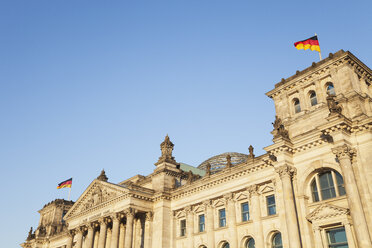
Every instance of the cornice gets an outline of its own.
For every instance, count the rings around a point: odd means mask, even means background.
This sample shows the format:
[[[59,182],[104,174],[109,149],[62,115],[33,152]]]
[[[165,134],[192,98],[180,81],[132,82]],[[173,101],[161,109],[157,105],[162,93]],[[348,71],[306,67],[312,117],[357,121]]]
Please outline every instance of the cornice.
[[[250,165],[250,166],[245,163],[239,164],[239,167],[237,168],[238,164],[228,170],[226,169],[212,175],[208,178],[203,178],[189,185],[185,185],[179,188],[174,192],[172,194],[172,200],[174,200],[189,196],[198,192],[212,188],[223,183],[226,183],[251,173],[271,167],[271,166],[263,161],[263,157],[269,157],[266,155],[260,157],[262,158],[258,161],[255,160],[255,164]]]
[[[317,63],[314,62],[311,66],[301,71],[297,71],[296,74],[286,79],[282,79],[282,81],[276,84],[274,89],[266,93],[267,97],[273,98],[277,95],[281,94],[283,91],[287,91],[299,85],[304,84],[314,79],[322,76],[322,74],[329,74],[329,70],[333,67],[337,67],[343,64],[348,63],[348,60],[352,58],[356,61],[357,59],[349,52],[344,52],[342,49],[334,54],[331,53],[330,56]]]

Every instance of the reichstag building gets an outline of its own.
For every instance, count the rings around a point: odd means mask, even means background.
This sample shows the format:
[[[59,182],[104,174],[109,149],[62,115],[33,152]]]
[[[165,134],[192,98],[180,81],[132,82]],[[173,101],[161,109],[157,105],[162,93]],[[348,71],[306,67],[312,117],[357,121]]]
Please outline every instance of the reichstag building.
[[[249,154],[225,153],[208,159],[197,167],[178,162],[172,154],[174,145],[167,135],[161,145],[161,154],[152,173],[148,175],[137,175],[118,183],[110,182],[104,171],[93,180],[76,202],[57,199],[45,205],[40,211],[40,220],[36,229],[29,232],[21,246],[25,248],[252,248],[372,248],[372,71],[351,53],[341,50],[286,79],[282,79],[272,90],[265,94],[274,101],[276,114],[273,118],[273,142],[264,148],[267,153],[255,157],[253,147],[249,147]]]

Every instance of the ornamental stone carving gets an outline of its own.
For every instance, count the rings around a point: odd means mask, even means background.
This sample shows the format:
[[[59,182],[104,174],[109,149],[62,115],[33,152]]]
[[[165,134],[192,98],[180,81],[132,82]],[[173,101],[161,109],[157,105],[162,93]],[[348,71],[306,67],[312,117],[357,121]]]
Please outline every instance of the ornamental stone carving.
[[[127,217],[130,216],[134,217],[135,213],[134,209],[133,208],[129,208],[125,210],[124,211],[124,212]]]
[[[248,158],[253,159],[255,157],[254,152],[253,154],[254,149],[252,145],[250,145],[248,149],[249,151],[249,153]]]
[[[277,116],[276,115],[274,123],[272,123],[274,129],[272,133],[275,139],[276,138],[281,137],[287,139],[289,139],[289,135],[287,130],[285,129],[284,124],[283,124],[281,119]]]
[[[101,173],[97,178],[97,179],[102,181],[107,182],[108,178],[105,173],[104,168],[101,172]]]
[[[288,165],[285,165],[275,168],[275,171],[279,174],[280,178],[287,177],[288,177],[292,178],[296,173],[296,169],[293,167]]]
[[[327,96],[326,101],[327,99],[327,104],[330,114],[341,114],[342,110],[342,108],[337,104],[339,103],[335,101],[335,95],[332,95],[328,92],[327,91]]]
[[[247,191],[249,192],[250,196],[259,195],[258,188],[259,190],[258,185],[252,185],[247,187]]]
[[[348,159],[353,160],[353,157],[356,156],[356,150],[345,144],[343,145],[332,149],[332,151],[336,156],[339,159]]]
[[[205,176],[209,177],[211,174],[211,164],[208,162],[206,165],[206,172]]]
[[[226,202],[234,200],[233,199],[233,195],[234,197],[233,193],[229,192],[231,193],[228,193],[224,195],[223,196],[223,197]]]
[[[227,163],[226,164],[226,168],[231,168],[232,166],[231,159],[231,155],[229,154],[227,154],[226,159]]]
[[[174,145],[170,140],[168,135],[166,135],[165,140],[160,144],[162,154],[157,163],[155,163],[156,166],[160,164],[165,162],[176,165],[179,165],[179,163],[177,163],[172,155],[172,153]]]
[[[152,221],[154,216],[153,213],[154,212],[149,211],[151,212],[146,212],[146,218],[145,216],[146,220],[147,221]]]

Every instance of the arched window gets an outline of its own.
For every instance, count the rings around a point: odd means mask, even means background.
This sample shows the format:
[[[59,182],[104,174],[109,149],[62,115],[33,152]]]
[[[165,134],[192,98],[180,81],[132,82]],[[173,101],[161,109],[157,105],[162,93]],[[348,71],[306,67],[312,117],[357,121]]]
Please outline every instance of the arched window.
[[[272,248],[283,248],[282,244],[282,240],[281,233],[277,233],[273,236],[272,241]]]
[[[299,99],[295,98],[293,101],[294,109],[295,113],[297,113],[301,112],[301,108]]]
[[[333,83],[330,82],[328,83],[327,84],[326,90],[327,94],[332,95],[336,95]]]
[[[249,248],[255,248],[255,242],[253,238],[250,238],[246,244],[246,246],[244,247]]]
[[[317,105],[318,101],[317,103],[317,96],[315,92],[316,91],[311,91],[309,95],[311,106],[313,106]]]
[[[316,202],[333,198],[344,195],[346,194],[344,186],[344,182],[342,177],[341,174],[336,171],[330,170],[332,171],[321,172],[323,173],[318,173],[313,180],[311,184],[311,189],[312,193],[313,201]]]
[[[222,248],[230,248],[230,246],[228,242],[225,242],[222,246]]]

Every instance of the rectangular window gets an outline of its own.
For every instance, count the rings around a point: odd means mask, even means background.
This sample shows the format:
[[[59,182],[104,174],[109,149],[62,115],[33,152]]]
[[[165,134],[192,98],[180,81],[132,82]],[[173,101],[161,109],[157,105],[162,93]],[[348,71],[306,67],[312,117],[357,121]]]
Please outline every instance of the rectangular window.
[[[185,236],[186,234],[186,220],[184,219],[185,220],[181,220],[180,223],[180,236]]]
[[[244,222],[249,220],[249,207],[248,202],[244,202],[246,203],[242,203],[241,205],[242,221]]]
[[[275,196],[273,195],[269,195],[271,196],[267,196],[266,199],[267,203],[267,207],[268,215],[275,215],[276,213],[276,209]]]
[[[199,215],[199,232],[204,232],[205,230],[205,218],[204,214],[200,214],[202,215]]]
[[[225,209],[220,209],[219,212],[219,227],[225,227],[226,225],[226,214]]]
[[[327,237],[329,246],[327,247],[332,248],[348,248],[348,244],[344,227],[339,227],[341,228],[338,228],[327,230]]]

